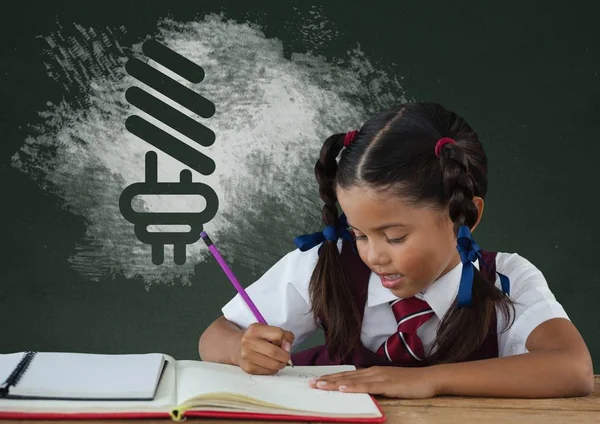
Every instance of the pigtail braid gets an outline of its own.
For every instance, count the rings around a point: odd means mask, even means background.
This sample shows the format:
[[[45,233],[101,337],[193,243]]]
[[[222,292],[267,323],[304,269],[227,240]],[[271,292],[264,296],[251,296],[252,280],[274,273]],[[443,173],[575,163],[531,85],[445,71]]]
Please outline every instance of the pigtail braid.
[[[511,304],[508,298],[495,286],[494,282],[486,280],[476,268],[474,274],[471,306],[466,308],[458,308],[455,301],[439,326],[436,340],[432,355],[428,359],[430,363],[447,363],[464,361],[477,350],[487,335],[495,306],[500,304],[504,313],[508,315]],[[445,144],[441,149],[439,157],[443,177],[444,197],[448,205],[449,215],[454,224],[454,232],[458,233],[458,228],[463,225],[472,228],[477,223],[478,212],[473,200],[475,190],[472,178],[469,171],[469,162],[466,151],[460,147],[460,138],[455,144]]]
[[[455,223],[455,234],[460,226],[465,225],[471,228],[475,225],[478,216],[478,212],[473,201],[475,193],[473,182],[469,174],[469,169],[467,160],[465,155],[461,148],[455,145],[447,144],[442,149],[440,156],[440,161],[443,173],[444,196],[448,204],[450,218]]]
[[[361,324],[358,309],[350,288],[348,277],[344,271],[336,242],[326,240],[321,248],[318,261],[311,277],[309,288],[313,312],[316,318],[322,318],[327,324],[326,333],[329,356],[334,359],[338,353],[342,359],[359,342]],[[335,181],[337,169],[336,159],[343,146],[344,134],[337,134],[328,138],[321,149],[320,156],[314,167],[315,174],[319,187],[319,194],[324,203],[322,211],[322,219],[325,226],[336,225],[338,218],[337,197],[335,191]]]

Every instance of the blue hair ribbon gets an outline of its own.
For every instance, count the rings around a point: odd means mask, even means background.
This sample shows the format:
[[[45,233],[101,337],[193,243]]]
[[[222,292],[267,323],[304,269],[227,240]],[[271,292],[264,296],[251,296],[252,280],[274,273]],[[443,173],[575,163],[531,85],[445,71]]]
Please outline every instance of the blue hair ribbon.
[[[471,306],[472,291],[474,272],[474,267],[473,262],[478,259],[486,268],[490,268],[483,260],[480,247],[472,238],[469,228],[463,225],[459,228],[457,238],[457,248],[463,265],[458,293],[457,297],[458,307]],[[505,294],[509,295],[510,285],[508,277],[496,271],[500,278],[502,290]]]
[[[345,215],[343,214],[338,217],[338,224],[328,226],[321,231],[296,237],[295,237],[294,242],[300,251],[305,251],[309,250],[326,240],[335,242],[340,238],[344,240],[353,241],[354,238],[347,228],[347,223]]]

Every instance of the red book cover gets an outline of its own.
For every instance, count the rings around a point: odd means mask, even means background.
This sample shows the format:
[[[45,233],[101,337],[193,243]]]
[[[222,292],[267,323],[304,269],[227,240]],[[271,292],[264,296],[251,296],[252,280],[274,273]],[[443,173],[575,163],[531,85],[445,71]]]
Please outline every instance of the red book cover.
[[[185,413],[183,418],[188,417],[223,418],[245,420],[255,420],[309,422],[345,422],[368,423],[382,423],[386,421],[386,416],[375,399],[372,398],[382,415],[381,417],[365,418],[332,417],[312,416],[305,416],[286,414],[270,414],[243,412],[205,411],[198,411],[190,410]],[[176,421],[169,413],[153,412],[135,412],[101,413],[97,412],[65,413],[58,412],[54,413],[26,412],[0,412],[0,419],[5,420],[100,420],[151,419],[172,419]]]

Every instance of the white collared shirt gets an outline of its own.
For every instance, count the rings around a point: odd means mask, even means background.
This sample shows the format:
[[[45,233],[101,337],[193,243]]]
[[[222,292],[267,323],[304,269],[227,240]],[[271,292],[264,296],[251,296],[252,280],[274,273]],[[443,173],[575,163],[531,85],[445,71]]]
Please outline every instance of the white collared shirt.
[[[318,329],[310,309],[309,284],[311,275],[318,259],[319,245],[305,252],[296,249],[283,257],[255,282],[245,290],[269,325],[278,326],[295,334],[294,346],[299,345]],[[499,252],[496,257],[496,270],[510,278],[510,297],[515,303],[515,321],[507,331],[501,332],[505,324],[502,314],[498,310],[498,348],[500,357],[519,354],[527,352],[525,345],[528,335],[540,324],[550,319],[559,317],[569,319],[563,307],[557,302],[542,273],[526,259],[516,254]],[[395,331],[397,324],[389,302],[397,298],[391,291],[383,286],[379,277],[371,272],[368,288],[368,297],[365,307],[361,332],[361,340],[364,346],[374,351]],[[456,267],[437,280],[417,296],[427,302],[436,314],[417,330],[426,353],[431,351],[440,321],[448,311],[457,294],[463,263],[459,263]],[[225,317],[244,329],[257,321],[238,294],[221,309]],[[500,279],[496,277],[496,286],[500,288]],[[341,240],[337,246],[341,252]],[[475,262],[475,266],[479,269],[479,263]]]

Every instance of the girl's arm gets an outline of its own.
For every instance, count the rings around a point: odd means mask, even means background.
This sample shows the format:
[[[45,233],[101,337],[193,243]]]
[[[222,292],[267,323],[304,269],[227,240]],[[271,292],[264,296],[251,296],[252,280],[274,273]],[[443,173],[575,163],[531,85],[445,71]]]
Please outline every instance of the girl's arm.
[[[575,326],[567,319],[557,318],[546,321],[534,329],[527,339],[526,345],[528,353],[500,358],[453,364],[436,365],[423,370],[435,385],[435,395],[485,396],[490,397],[557,397],[584,396],[590,394],[594,388],[594,380],[592,360],[585,343]]]
[[[234,323],[222,316],[210,325],[202,335],[199,341],[199,352],[202,360],[208,362],[215,362],[240,366],[246,372],[252,374],[273,374],[285,367],[290,359],[290,352],[294,337],[293,333],[280,328],[256,323],[243,330]]]
[[[304,253],[297,249],[284,256],[258,279],[246,288],[247,293],[270,326],[253,326],[257,320],[238,293],[221,310],[223,315],[208,326],[201,336],[198,345],[199,356],[204,361],[246,366],[249,358],[241,358],[243,352],[262,349],[251,341],[268,340],[283,347],[283,340],[291,344],[296,337],[298,344],[318,329],[308,302],[310,277],[318,256],[318,246]],[[281,352],[264,352],[269,358],[280,357]],[[264,368],[273,369],[269,361],[260,361]],[[264,349],[270,350],[263,344]]]
[[[390,397],[407,398],[425,398],[441,395],[530,398],[586,396],[594,390],[594,380],[592,363],[589,352],[581,336],[571,322],[563,318],[553,318],[539,325],[531,332],[526,342],[527,353],[512,356],[467,362],[437,365],[426,367],[372,367],[360,370],[327,375],[311,381],[310,385],[318,389],[379,394]]]
[[[200,357],[203,361],[237,365],[239,361],[239,357],[241,339],[244,333],[242,329],[232,322],[221,316],[212,323],[201,335],[198,348]]]

